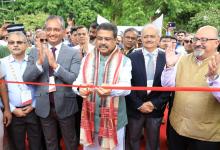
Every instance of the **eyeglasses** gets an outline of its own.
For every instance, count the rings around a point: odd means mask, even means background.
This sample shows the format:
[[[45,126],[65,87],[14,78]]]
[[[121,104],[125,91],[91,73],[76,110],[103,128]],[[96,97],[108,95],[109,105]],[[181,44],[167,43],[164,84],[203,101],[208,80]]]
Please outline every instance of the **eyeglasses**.
[[[27,42],[21,41],[8,41],[8,45],[14,45],[16,42],[16,45],[21,45]]]
[[[198,38],[194,37],[193,39],[192,37],[192,42],[195,42],[193,43],[200,41],[201,43],[205,43],[211,40],[216,40],[218,39],[214,39],[210,38],[211,39],[207,38]]]
[[[186,44],[191,43],[192,45],[192,40],[184,40],[184,43],[188,43]]]
[[[48,42],[48,40],[46,39],[40,39],[40,42],[43,43]]]
[[[59,28],[46,28],[46,32],[52,32],[52,31],[57,33],[61,31],[63,29]]]

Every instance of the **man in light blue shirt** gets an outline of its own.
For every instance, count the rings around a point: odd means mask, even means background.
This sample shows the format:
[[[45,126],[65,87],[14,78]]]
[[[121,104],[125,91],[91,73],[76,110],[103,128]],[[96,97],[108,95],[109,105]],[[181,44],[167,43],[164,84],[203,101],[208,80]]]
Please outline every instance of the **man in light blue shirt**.
[[[30,149],[35,150],[39,150],[41,146],[41,139],[40,124],[38,118],[33,110],[35,106],[35,99],[33,98],[34,94],[34,90],[31,86],[23,84],[17,84],[7,83],[9,101],[10,109],[12,113],[12,121],[9,127],[9,136],[12,142],[13,146],[15,150],[25,150],[25,143],[26,135],[27,133]],[[22,76],[27,65],[27,56],[25,52],[28,46],[27,39],[25,35],[21,32],[17,31],[15,32],[9,33],[8,42],[8,47],[10,51],[11,55],[8,56],[2,59],[1,62],[4,74],[4,79],[7,81],[23,82]]]

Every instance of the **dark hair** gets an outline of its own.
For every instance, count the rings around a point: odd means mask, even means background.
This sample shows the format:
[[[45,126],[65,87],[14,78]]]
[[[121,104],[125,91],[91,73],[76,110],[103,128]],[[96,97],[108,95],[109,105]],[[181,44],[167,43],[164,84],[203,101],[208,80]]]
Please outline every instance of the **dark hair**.
[[[135,28],[127,28],[124,32],[123,36],[125,36],[126,33],[131,31],[136,33],[136,34],[138,38],[139,33],[138,32]]]
[[[178,40],[174,37],[172,36],[163,36],[160,38],[160,42],[162,39],[172,39],[176,41]]]
[[[37,31],[39,29],[43,29],[39,26],[36,26],[34,30]]]
[[[98,25],[96,22],[93,22],[90,26],[90,28],[97,29]]]
[[[83,25],[79,25],[78,27],[77,25],[77,30],[84,28],[87,30],[88,33],[88,31],[87,27]]]
[[[72,33],[77,31],[77,27],[75,26],[73,27],[71,27],[70,32],[71,35]]]
[[[177,35],[181,33],[185,33],[183,34],[186,35],[186,31],[180,30],[177,32]]]
[[[109,23],[104,23],[100,24],[97,28],[97,33],[99,30],[103,30],[112,31],[113,33],[114,38],[117,38],[117,31],[118,33],[117,26],[116,25]]]
[[[69,13],[68,18],[72,20],[76,19],[75,18],[75,17],[74,13]]]
[[[58,16],[52,15],[48,17],[45,22],[44,28],[46,28],[47,22],[50,20],[59,20],[61,25],[62,29],[65,29],[65,23],[64,19],[60,16]]]

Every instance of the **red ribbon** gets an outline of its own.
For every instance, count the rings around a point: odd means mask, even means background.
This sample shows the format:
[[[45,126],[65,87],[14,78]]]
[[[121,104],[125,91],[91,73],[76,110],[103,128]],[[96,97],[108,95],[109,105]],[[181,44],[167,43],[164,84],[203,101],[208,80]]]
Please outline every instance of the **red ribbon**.
[[[124,86],[103,86],[102,87],[107,89],[122,90],[133,90],[144,91],[148,90],[155,91],[190,91],[207,92],[220,92],[220,88],[201,87],[154,87],[136,86],[130,86],[132,87]],[[12,81],[0,80],[0,83],[5,82],[3,83],[20,84],[34,85],[43,86],[47,86],[52,85],[56,86],[71,87],[88,88],[97,88],[102,86],[87,85],[81,85],[63,84],[50,84],[46,83],[32,82],[22,82]]]

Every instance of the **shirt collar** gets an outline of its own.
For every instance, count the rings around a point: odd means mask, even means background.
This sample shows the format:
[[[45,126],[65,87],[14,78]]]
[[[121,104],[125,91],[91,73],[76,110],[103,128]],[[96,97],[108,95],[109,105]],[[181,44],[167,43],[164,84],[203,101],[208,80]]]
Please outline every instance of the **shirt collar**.
[[[12,55],[11,53],[9,56],[9,62],[11,63],[15,61],[16,61]],[[26,61],[28,61],[28,56],[29,55],[25,54],[24,61],[28,62]]]
[[[53,46],[49,44],[48,45],[49,49],[51,49],[53,47],[57,48],[55,49],[59,51],[61,49],[62,43],[61,41],[61,43],[57,44],[59,45]]]
[[[143,47],[142,52],[144,56],[148,56],[146,55],[151,54],[154,56],[157,56],[158,55],[158,51],[159,51],[157,47],[153,52],[149,52],[146,48]]]

